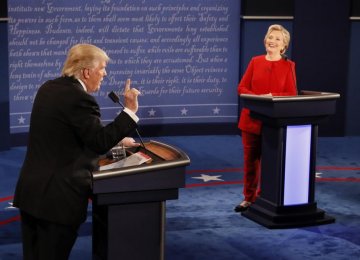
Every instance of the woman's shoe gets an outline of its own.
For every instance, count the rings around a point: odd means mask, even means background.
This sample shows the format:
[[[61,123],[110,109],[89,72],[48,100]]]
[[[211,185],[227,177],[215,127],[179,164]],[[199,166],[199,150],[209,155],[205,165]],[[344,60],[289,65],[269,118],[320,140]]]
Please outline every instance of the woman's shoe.
[[[238,212],[243,212],[247,210],[251,205],[253,203],[243,200],[245,201],[243,201],[233,209],[235,210],[233,211]]]

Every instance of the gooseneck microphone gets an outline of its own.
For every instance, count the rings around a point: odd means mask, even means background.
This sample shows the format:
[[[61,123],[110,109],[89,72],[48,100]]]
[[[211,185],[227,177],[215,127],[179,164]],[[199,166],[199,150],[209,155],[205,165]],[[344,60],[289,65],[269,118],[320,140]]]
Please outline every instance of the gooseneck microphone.
[[[291,63],[290,63],[286,54],[281,54],[282,59],[283,59],[287,62],[289,63],[290,68],[293,82],[295,86],[296,91],[296,95],[298,95],[298,91],[297,84],[295,77],[295,72]]]
[[[286,61],[288,61],[288,58],[286,54],[281,54],[281,58],[285,60]]]
[[[108,96],[114,103],[118,103],[124,110],[125,107],[121,102],[118,96],[112,91],[108,94]],[[144,148],[145,154],[147,150],[144,144],[141,136],[139,132],[138,133],[138,129],[135,129],[136,133],[140,140],[140,142],[142,146]]]

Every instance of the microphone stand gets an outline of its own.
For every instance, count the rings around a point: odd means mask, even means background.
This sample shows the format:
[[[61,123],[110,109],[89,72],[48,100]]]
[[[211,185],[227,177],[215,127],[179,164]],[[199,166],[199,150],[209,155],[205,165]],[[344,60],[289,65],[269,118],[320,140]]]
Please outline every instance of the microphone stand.
[[[118,103],[124,110],[125,107],[120,101],[119,97],[112,91],[108,94],[108,96],[114,103]],[[146,148],[143,141],[141,136],[138,130],[139,129],[135,129],[136,133],[139,138],[141,145],[144,149],[145,155],[147,150]]]
[[[288,57],[284,54],[281,54],[281,57],[286,61],[289,63],[292,77],[295,87],[296,91],[296,95],[298,95],[298,92],[297,83],[295,79],[295,72],[294,72],[292,64],[288,61]]]

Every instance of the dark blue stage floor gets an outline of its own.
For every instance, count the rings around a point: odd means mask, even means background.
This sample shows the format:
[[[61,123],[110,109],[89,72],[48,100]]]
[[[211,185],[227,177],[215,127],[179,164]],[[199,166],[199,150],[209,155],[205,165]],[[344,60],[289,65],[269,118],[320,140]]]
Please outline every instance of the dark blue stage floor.
[[[207,259],[274,259],[278,260],[331,259],[360,259],[360,137],[319,138],[317,158],[316,200],[319,208],[325,210],[327,214],[336,218],[336,222],[332,224],[302,228],[284,229],[267,229],[234,212],[233,207],[242,200],[242,153],[241,136],[179,136],[175,137],[162,137],[153,139],[175,146],[186,152],[191,159],[191,165],[187,168],[186,181],[186,188],[181,189],[179,200],[167,202],[166,260],[188,259]],[[8,151],[0,152],[0,260],[22,259],[18,210],[11,207],[13,191],[25,153],[26,147],[16,147]],[[82,226],[70,260],[91,259],[91,204],[88,219]]]

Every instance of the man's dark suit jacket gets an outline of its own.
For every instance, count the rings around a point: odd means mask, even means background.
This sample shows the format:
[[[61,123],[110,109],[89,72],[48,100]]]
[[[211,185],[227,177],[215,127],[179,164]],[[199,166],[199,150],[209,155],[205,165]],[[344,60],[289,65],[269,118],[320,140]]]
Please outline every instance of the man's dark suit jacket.
[[[135,129],[137,125],[127,113],[122,112],[115,118],[113,122],[105,126],[101,124],[99,107],[94,97],[86,92],[78,80],[70,77],[61,77],[54,80],[48,81],[39,88],[32,110],[29,134],[29,141],[26,156],[15,191],[14,206],[38,218],[65,225],[78,225],[86,220],[88,200],[91,195],[92,173],[97,164],[98,156],[105,153]]]

